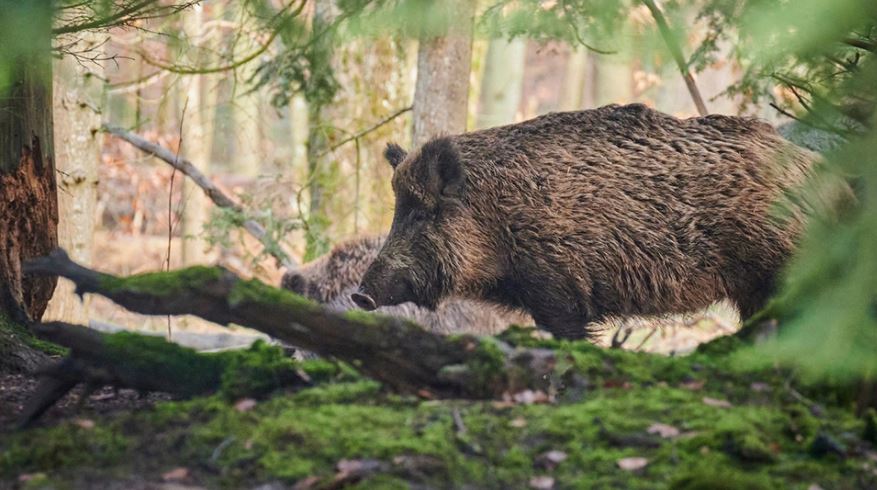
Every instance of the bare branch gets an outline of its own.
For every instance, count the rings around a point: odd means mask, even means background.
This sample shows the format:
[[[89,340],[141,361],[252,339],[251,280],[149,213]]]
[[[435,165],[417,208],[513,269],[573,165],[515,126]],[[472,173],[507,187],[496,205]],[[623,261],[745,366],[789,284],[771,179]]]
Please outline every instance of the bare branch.
[[[357,140],[391,122],[395,119],[404,114],[413,110],[413,106],[409,106],[399,110],[383,119],[371,126],[361,131],[342,140],[316,156],[321,157],[331,152],[352,141]]]
[[[104,125],[101,129],[125,141],[146,153],[154,156],[167,163],[187,176],[204,191],[207,196],[219,207],[230,209],[245,216],[245,210],[220,189],[188,160],[179,158],[170,150],[116,126]],[[295,260],[273,242],[262,225],[248,218],[243,221],[243,227],[264,246],[266,251],[284,267],[291,269],[299,266]]]
[[[845,38],[843,41],[844,44],[864,50],[872,52],[877,52],[877,42],[870,40],[861,39],[855,38]]]

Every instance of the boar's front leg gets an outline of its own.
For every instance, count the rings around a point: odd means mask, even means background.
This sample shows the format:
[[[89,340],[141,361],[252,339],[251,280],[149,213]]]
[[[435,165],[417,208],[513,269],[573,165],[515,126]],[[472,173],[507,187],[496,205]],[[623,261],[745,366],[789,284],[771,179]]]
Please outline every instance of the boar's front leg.
[[[548,303],[531,309],[531,313],[536,323],[537,327],[549,331],[556,339],[575,340],[584,339],[589,337],[591,332],[586,328],[589,322],[589,316],[586,314],[573,308],[568,308],[564,305],[552,304]]]

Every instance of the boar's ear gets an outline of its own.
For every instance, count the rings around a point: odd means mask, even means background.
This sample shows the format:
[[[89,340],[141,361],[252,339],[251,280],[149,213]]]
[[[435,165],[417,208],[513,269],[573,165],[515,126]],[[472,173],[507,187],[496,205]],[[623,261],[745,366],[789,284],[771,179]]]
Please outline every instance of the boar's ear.
[[[463,168],[459,153],[450,138],[439,138],[426,143],[421,150],[421,160],[428,165],[428,187],[435,195],[446,198],[458,198],[462,196],[465,177]]]
[[[394,169],[404,160],[408,153],[396,143],[388,143],[386,148],[384,152],[384,157]]]

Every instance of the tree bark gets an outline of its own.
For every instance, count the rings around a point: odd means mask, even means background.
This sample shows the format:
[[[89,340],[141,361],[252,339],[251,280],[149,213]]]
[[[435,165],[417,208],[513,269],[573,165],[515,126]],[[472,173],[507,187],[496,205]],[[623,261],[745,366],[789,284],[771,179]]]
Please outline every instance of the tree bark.
[[[66,55],[55,62],[53,107],[54,135],[57,150],[55,164],[58,174],[59,244],[70,253],[72,259],[85,264],[92,263],[98,176],[98,166],[100,159],[100,112],[102,92],[101,75],[104,69],[97,64],[79,62],[71,55]],[[45,313],[46,318],[76,323],[88,323],[88,299],[76,297],[70,284],[59,284]],[[99,45],[104,37],[95,33],[86,32],[79,35],[79,41],[70,49],[79,52],[104,49]]]
[[[487,128],[515,122],[520,102],[524,71],[524,63],[526,52],[526,41],[522,39],[515,39],[510,41],[503,39],[492,39],[489,43],[482,82],[477,123],[477,128]]]
[[[584,103],[584,92],[587,85],[586,81],[590,71],[587,69],[588,53],[585,49],[580,48],[572,51],[567,62],[563,91],[560,102],[560,106],[561,110],[581,110],[585,108]]]
[[[24,277],[22,273],[22,260],[43,255],[56,246],[58,211],[53,157],[51,63],[50,46],[51,12],[48,1],[44,6],[36,5],[32,8],[28,33],[38,33],[30,42],[28,54],[18,53],[14,59],[0,60],[9,78],[0,81],[0,371],[30,371],[45,357],[25,343],[26,331],[15,326],[41,317],[55,288],[56,279],[49,277],[40,278]]]
[[[181,152],[189,160],[197,163],[200,171],[206,174],[210,173],[210,160],[212,141],[212,107],[208,102],[204,86],[207,76],[196,74],[187,77],[187,110],[182,133]],[[209,207],[205,194],[192,187],[192,183],[184,179],[180,184],[184,201],[181,212],[182,238],[182,264],[187,265],[205,263],[206,259],[207,242],[203,238],[203,229],[208,219]],[[184,29],[189,46],[189,51],[194,54],[189,57],[193,66],[201,66],[205,61],[200,54],[203,41],[204,5],[196,5],[185,11]]]
[[[306,224],[306,240],[304,261],[309,261],[328,252],[330,244],[326,231],[329,225],[327,189],[331,175],[332,156],[329,151],[330,137],[333,130],[330,108],[330,101],[312,98],[308,98],[307,103],[308,124],[307,149],[308,172],[307,183],[309,197]],[[331,36],[327,32],[328,27],[332,21],[334,5],[334,0],[317,0],[311,29],[314,34],[320,36],[314,39],[316,52],[322,53],[314,58],[324,57],[322,69],[330,70],[334,68],[332,61],[333,52]]]
[[[52,278],[22,278],[21,260],[44,255],[57,246],[57,226],[58,214],[53,149],[50,39],[32,40],[41,47],[30,56],[9,64],[12,84],[6,93],[0,93],[0,312],[15,320],[40,319],[54,290],[56,281]],[[35,19],[35,23],[49,23],[50,15]]]
[[[468,0],[448,0],[442,4],[453,12],[453,17],[460,21],[443,36],[421,39],[419,44],[417,66],[417,79],[415,87],[413,123],[413,147],[418,147],[432,138],[445,134],[456,134],[465,132],[467,125],[469,82],[471,61],[473,19],[475,2]]]

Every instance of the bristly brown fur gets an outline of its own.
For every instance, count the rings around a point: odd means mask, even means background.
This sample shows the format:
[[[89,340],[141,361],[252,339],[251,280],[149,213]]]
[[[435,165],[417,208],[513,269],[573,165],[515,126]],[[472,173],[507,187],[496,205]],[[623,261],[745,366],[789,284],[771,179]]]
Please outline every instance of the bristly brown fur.
[[[787,191],[802,184],[817,156],[787,142],[768,124],[751,119],[718,115],[680,120],[637,104],[624,106],[612,105],[593,110],[549,114],[526,122],[433,140],[395,166],[393,185],[397,200],[393,226],[383,250],[364,277],[362,288],[384,305],[403,298],[434,307],[446,295],[462,295],[528,310],[539,325],[562,337],[577,338],[587,335],[586,325],[609,316],[678,313],[700,309],[726,297],[734,301],[745,318],[760,309],[773,289],[777,274],[792,252],[809,210],[793,206],[781,221],[772,212],[774,203]]]

